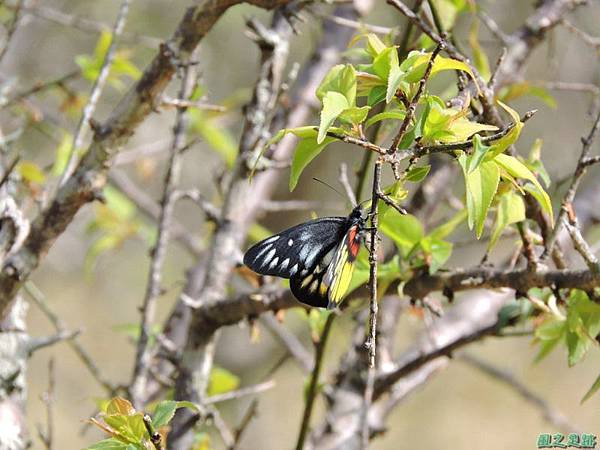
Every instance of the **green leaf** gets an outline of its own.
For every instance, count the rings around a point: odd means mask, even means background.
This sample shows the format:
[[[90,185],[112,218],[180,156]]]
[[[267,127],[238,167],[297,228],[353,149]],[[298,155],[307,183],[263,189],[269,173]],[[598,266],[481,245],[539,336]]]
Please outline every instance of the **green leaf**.
[[[367,129],[376,123],[385,120],[393,119],[394,120],[403,120],[406,114],[406,111],[398,109],[393,109],[395,110],[385,111],[374,115],[366,121],[365,126],[365,130]]]
[[[106,414],[110,414],[131,415],[136,413],[136,411],[132,404],[128,400],[121,397],[116,397],[111,399],[106,407]]]
[[[583,403],[593,396],[600,388],[600,375],[599,375],[594,382],[590,388],[581,400],[580,404],[581,403]]]
[[[500,153],[492,160],[494,161],[513,177],[524,179],[531,182],[532,186],[526,184],[523,188],[531,193],[539,203],[543,210],[547,212],[550,217],[550,221],[553,222],[553,213],[551,201],[548,195],[532,172],[522,163],[516,158],[512,156]]]
[[[367,101],[368,106],[372,107],[377,104],[384,100],[386,96],[386,86],[375,86],[369,91]]]
[[[207,391],[208,396],[220,394],[233,390],[239,387],[240,382],[240,378],[226,369],[216,366],[211,370],[209,383]]]
[[[420,244],[423,249],[431,258],[429,264],[429,273],[432,274],[436,273],[439,269],[450,257],[453,249],[453,244],[449,242],[438,239],[432,238],[429,236],[421,240]]]
[[[497,155],[504,152],[507,148],[515,142],[518,138],[524,125],[520,120],[520,118],[517,112],[498,100],[498,104],[511,116],[514,126],[507,134],[492,144],[491,149],[488,154],[488,158],[491,159]]]
[[[380,231],[393,240],[402,251],[406,255],[420,242],[424,235],[423,227],[419,220],[414,216],[409,214],[401,215],[394,211],[390,211],[383,215],[380,226]]]
[[[471,121],[463,117],[460,117],[451,121],[449,125],[449,130],[451,133],[452,139],[441,139],[442,142],[446,142],[448,143],[465,141],[466,140],[473,135],[482,131],[495,131],[499,129],[495,126]]]
[[[122,442],[118,440],[113,438],[109,438],[98,442],[86,448],[86,450],[126,450],[128,445],[128,444]]]
[[[514,192],[510,191],[500,196],[499,200],[495,224],[490,241],[488,245],[488,251],[494,247],[505,228],[514,223],[517,223],[525,220],[525,206],[522,197]]]
[[[177,401],[170,400],[166,400],[159,403],[156,407],[152,421],[153,426],[157,429],[168,424],[174,416],[176,411],[179,406]]]
[[[317,139],[316,143],[320,144],[325,140],[327,131],[341,113],[345,110],[351,107],[351,106],[345,96],[338,92],[333,91],[329,91],[324,96],[322,100],[323,106],[321,113]]]
[[[500,177],[500,170],[494,161],[484,162],[480,164],[478,168],[469,173],[468,170],[468,160],[466,155],[463,153],[459,156],[458,160],[463,170],[465,181],[466,198],[469,229],[475,228],[477,237],[479,240],[483,231],[486,216],[497,189]]]
[[[431,77],[439,72],[449,70],[460,70],[466,72],[473,78],[474,78],[473,74],[468,65],[460,61],[438,55],[435,60],[431,72]],[[426,70],[428,64],[431,57],[431,53],[421,53],[414,61],[412,68],[405,74],[404,81],[411,83],[418,82],[423,76]]]
[[[543,143],[542,139],[539,138],[534,141],[526,164],[535,175],[540,177],[543,182],[548,189],[551,184],[551,180],[547,171],[541,159],[541,150]]]
[[[553,350],[556,346],[564,337],[567,331],[566,321],[552,317],[536,328],[535,333],[536,338],[541,341],[540,349],[535,359],[535,362],[539,362]]]
[[[109,185],[106,185],[103,190],[103,194],[106,207],[120,219],[125,221],[133,218],[137,211],[136,205],[127,197],[117,189]]]
[[[326,137],[322,143],[317,143],[316,137],[302,139],[297,146],[293,157],[290,174],[289,187],[290,192],[294,190],[303,171],[312,160],[328,145],[336,140],[334,137]]]
[[[355,125],[357,125],[363,122],[366,118],[370,109],[370,106],[364,106],[362,107],[352,107],[345,110],[339,115],[339,120]]]
[[[366,50],[369,55],[374,58],[380,53],[388,47],[379,39],[379,38],[376,34],[372,33],[366,33],[355,36],[350,42],[348,46],[352,46],[359,40],[365,38],[367,42]]]
[[[490,147],[483,144],[479,135],[475,135],[473,138],[473,154],[469,156],[467,163],[467,172],[471,173],[478,168],[487,152],[489,151]]]
[[[357,82],[355,69],[350,65],[336,65],[327,74],[316,91],[316,95],[322,102],[327,92],[336,92],[345,97],[349,106],[354,106],[356,102],[356,96]]]
[[[419,167],[414,167],[404,175],[404,180],[412,182],[419,182],[423,180],[428,174],[431,168],[431,164]]]

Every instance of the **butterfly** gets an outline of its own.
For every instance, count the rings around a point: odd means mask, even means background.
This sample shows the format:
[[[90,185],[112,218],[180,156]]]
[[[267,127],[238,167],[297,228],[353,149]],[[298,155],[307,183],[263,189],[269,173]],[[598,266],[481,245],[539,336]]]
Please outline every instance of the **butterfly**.
[[[360,205],[353,209],[348,217],[323,217],[294,226],[255,244],[245,253],[243,263],[256,273],[290,279],[290,288],[295,297],[301,302],[311,306],[332,309],[339,305],[347,291],[353,274],[355,260],[358,254],[363,236],[366,229],[366,216]]]

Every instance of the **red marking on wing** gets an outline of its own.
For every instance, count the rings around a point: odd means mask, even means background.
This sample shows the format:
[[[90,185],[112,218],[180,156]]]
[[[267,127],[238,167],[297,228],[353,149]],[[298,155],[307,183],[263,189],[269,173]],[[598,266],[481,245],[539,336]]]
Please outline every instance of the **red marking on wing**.
[[[349,259],[353,261],[356,257],[360,249],[360,240],[356,238],[358,227],[354,226],[350,228],[347,234],[347,243],[349,254]]]

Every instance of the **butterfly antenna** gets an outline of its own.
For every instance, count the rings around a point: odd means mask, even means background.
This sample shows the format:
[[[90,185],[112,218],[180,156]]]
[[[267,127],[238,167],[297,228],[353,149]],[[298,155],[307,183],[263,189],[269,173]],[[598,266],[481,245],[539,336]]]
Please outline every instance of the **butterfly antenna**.
[[[345,199],[346,198],[342,193],[326,182],[322,180],[315,177],[312,178],[312,179],[317,182],[321,183],[331,189],[331,190],[335,192],[343,198]]]

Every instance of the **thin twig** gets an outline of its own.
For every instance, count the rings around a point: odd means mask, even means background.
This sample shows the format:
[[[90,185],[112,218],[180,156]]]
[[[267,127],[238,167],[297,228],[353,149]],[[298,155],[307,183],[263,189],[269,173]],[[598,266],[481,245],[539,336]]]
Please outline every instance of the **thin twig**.
[[[55,387],[56,383],[55,376],[55,370],[54,359],[50,358],[48,362],[48,386],[45,392],[41,394],[40,399],[44,404],[46,408],[46,431],[43,431],[41,425],[38,426],[38,435],[47,450],[54,450],[54,410],[53,412]]]
[[[0,62],[2,61],[8,50],[15,32],[18,27],[21,18],[21,14],[23,7],[25,3],[25,0],[18,0],[14,8],[13,12],[13,16],[7,27],[5,41],[3,45],[0,49]]]
[[[600,272],[600,266],[597,258],[594,254],[588,243],[586,242],[581,233],[578,223],[577,217],[574,215],[568,215],[570,219],[565,219],[563,222],[573,242],[574,247],[580,254],[591,271]]]
[[[234,444],[230,448],[230,450],[237,448],[245,431],[248,427],[252,420],[257,415],[258,401],[256,398],[251,403],[234,432]]]
[[[72,339],[67,341],[68,344],[73,350],[89,371],[92,376],[106,391],[110,396],[117,391],[117,387],[113,385],[110,381],[101,374],[100,369],[95,363],[91,356],[81,345],[77,340]],[[25,283],[24,288],[34,302],[53,325],[57,333],[63,332],[65,327],[58,315],[51,310],[47,303],[43,293],[35,286],[33,282],[29,281]]]
[[[156,431],[152,423],[152,419],[147,413],[143,417],[143,421],[150,440],[156,450],[164,450],[162,443],[162,439],[161,434]]]
[[[0,187],[1,187],[5,184],[9,177],[12,172],[20,160],[20,155],[17,155],[6,168],[0,180]]]
[[[312,360],[312,356],[296,336],[280,323],[277,320],[272,314],[263,314],[260,319],[261,323],[267,328],[276,339],[285,346],[289,353],[300,366],[306,374],[312,371],[314,365]]]
[[[178,109],[173,130],[173,142],[162,194],[160,217],[158,223],[158,235],[156,243],[153,249],[146,290],[141,309],[141,321],[140,334],[137,344],[135,364],[130,391],[134,404],[141,405],[146,388],[149,366],[151,362],[151,351],[148,347],[150,338],[152,324],[154,320],[156,302],[161,291],[161,273],[165,259],[170,236],[170,231],[176,198],[177,187],[179,183],[182,161],[182,154],[181,150],[186,144],[187,119],[186,117],[187,107],[181,105]],[[179,96],[182,99],[188,99],[192,94],[196,84],[196,70],[195,65],[190,63],[194,56],[191,56],[184,70]]]
[[[89,100],[85,106],[75,131],[68,161],[60,180],[59,185],[62,186],[71,175],[77,162],[78,151],[83,145],[88,122],[91,120],[111,69],[112,64],[116,51],[118,39],[124,29],[129,7],[130,0],[123,0],[120,7],[111,35],[111,42],[108,48],[98,75],[92,88]]]
[[[586,171],[586,165],[584,164],[590,152],[600,124],[600,111],[599,111],[588,136],[582,139],[582,150],[572,179],[569,187],[561,203],[561,208],[556,221],[555,226],[545,243],[545,249],[540,259],[544,261],[549,257],[552,251],[567,214],[568,209],[572,203],[581,180]]]
[[[336,316],[334,312],[330,312],[327,318],[321,335],[319,340],[315,346],[315,357],[314,366],[306,395],[306,401],[301,425],[295,449],[300,450],[304,450],[304,443],[309,430],[311,416],[318,389],[320,373],[326,344]]]
[[[600,37],[592,36],[577,27],[565,19],[564,18],[561,22],[568,30],[579,37],[583,42],[592,47],[598,52],[600,52]]]
[[[363,409],[361,416],[362,424],[361,441],[364,449],[368,448],[369,436],[368,412],[372,401],[375,375],[376,356],[377,317],[378,313],[377,284],[377,272],[378,266],[377,261],[379,242],[378,217],[379,194],[381,190],[382,159],[378,159],[374,165],[372,195],[370,214],[371,225],[369,255],[369,265],[370,269],[369,280],[369,296],[370,300],[369,305],[369,321],[368,334],[365,346],[368,352],[368,361],[369,361],[366,387],[364,392]]]
[[[231,400],[235,400],[244,397],[258,394],[268,390],[272,389],[276,384],[274,380],[269,380],[264,382],[250,386],[234,390],[221,394],[214,395],[206,398],[203,403],[205,405],[213,404]]]
[[[348,199],[352,205],[352,206],[356,206],[358,204],[357,199],[350,184],[348,176],[348,168],[346,163],[341,163],[339,169],[339,175],[338,180],[342,185]]]
[[[416,108],[421,96],[425,90],[425,86],[431,74],[434,62],[436,58],[446,45],[444,41],[441,41],[433,51],[428,62],[424,75],[420,79],[417,91],[411,100],[405,116],[399,130],[394,139],[390,148],[390,153],[396,152],[401,141],[408,129],[408,127],[413,118]]]

